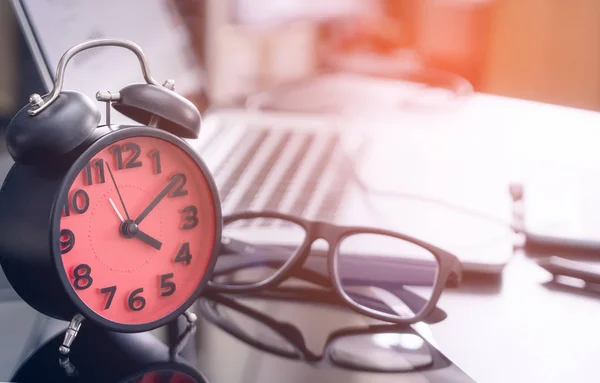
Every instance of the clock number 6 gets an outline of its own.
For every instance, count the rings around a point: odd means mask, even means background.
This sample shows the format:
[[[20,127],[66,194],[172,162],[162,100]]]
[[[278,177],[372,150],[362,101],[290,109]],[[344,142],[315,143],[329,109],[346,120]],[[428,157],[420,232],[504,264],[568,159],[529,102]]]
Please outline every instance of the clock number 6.
[[[93,279],[91,276],[91,267],[86,264],[80,264],[73,270],[74,280],[74,288],[77,290],[84,290],[90,287],[93,283]]]
[[[167,273],[169,274],[160,275],[160,288],[164,290],[161,292],[161,296],[169,296],[176,292],[176,286],[174,282],[169,280],[170,279],[174,277],[174,273]]]
[[[182,228],[186,230],[192,229],[193,228],[197,226],[199,221],[198,220],[197,216],[198,210],[196,206],[191,205],[182,209],[182,213],[189,213],[184,216],[184,223]]]
[[[146,305],[146,301],[144,297],[137,295],[143,292],[143,288],[139,288],[132,291],[133,292],[129,295],[128,302],[128,306],[131,310],[136,311],[141,311]]]

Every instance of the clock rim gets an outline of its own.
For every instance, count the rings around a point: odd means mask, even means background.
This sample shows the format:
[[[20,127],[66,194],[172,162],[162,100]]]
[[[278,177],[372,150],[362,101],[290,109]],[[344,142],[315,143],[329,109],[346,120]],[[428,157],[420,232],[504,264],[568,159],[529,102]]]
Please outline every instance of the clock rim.
[[[182,139],[167,132],[146,126],[134,126],[124,125],[117,128],[110,127],[111,131],[99,137],[80,153],[71,165],[60,183],[51,211],[50,247],[52,254],[52,260],[63,288],[74,305],[85,318],[91,320],[104,327],[118,332],[131,333],[148,331],[164,325],[175,319],[191,306],[200,296],[210,279],[217,260],[220,248],[222,229],[222,215],[220,199],[214,179],[208,167],[194,149]],[[92,157],[115,142],[134,137],[149,137],[162,139],[177,146],[192,158],[200,169],[208,185],[212,196],[216,227],[212,252],[205,272],[195,289],[193,294],[182,304],[165,316],[154,321],[138,324],[129,324],[112,321],[103,317],[88,307],[72,288],[63,264],[60,251],[60,236],[54,234],[60,232],[60,222],[62,215],[62,202],[66,198],[73,182],[84,166]]]

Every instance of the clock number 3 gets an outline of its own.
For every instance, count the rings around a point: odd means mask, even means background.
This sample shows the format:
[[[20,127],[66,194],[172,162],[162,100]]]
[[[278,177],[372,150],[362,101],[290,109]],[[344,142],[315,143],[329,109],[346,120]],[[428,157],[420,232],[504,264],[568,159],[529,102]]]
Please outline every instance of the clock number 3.
[[[92,271],[90,266],[86,264],[81,264],[74,268],[73,272],[74,278],[74,288],[77,290],[84,290],[90,287],[93,283],[93,279],[91,276],[91,271]]]
[[[182,209],[182,213],[187,213],[184,217],[184,223],[182,228],[186,230],[192,229],[193,228],[197,226],[199,221],[197,217],[198,211],[197,207],[192,205],[191,205]]]

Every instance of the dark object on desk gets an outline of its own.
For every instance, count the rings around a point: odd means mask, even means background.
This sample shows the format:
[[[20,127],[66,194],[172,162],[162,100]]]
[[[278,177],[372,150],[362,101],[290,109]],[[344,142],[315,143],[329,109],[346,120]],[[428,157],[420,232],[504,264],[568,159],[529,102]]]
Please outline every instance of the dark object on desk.
[[[571,250],[580,252],[600,254],[600,242],[598,234],[600,230],[600,201],[598,197],[600,190],[600,182],[598,182],[598,172],[582,165],[577,169],[573,168],[568,172],[562,172],[551,171],[540,173],[525,183],[523,196],[524,206],[524,226],[526,238],[526,246],[532,249],[547,250]]]
[[[30,104],[19,112],[8,130],[8,147],[16,162],[3,184],[0,194],[0,264],[11,286],[31,307],[53,318],[72,321],[61,352],[67,354],[83,320],[119,332],[143,332],[162,326],[185,312],[196,300],[207,283],[216,259],[221,227],[221,213],[218,193],[210,172],[204,162],[188,144],[179,137],[159,128],[160,120],[179,112],[185,116],[168,123],[169,130],[181,123],[186,123],[185,129],[199,129],[200,115],[188,101],[176,109],[173,102],[183,100],[171,94],[174,83],[166,82],[168,90],[151,92],[169,101],[170,111],[163,113],[156,104],[154,117],[147,113],[148,93],[141,93],[141,87],[161,86],[151,77],[146,57],[134,42],[118,39],[99,39],[83,42],[72,47],[62,57],[57,68],[57,77],[51,92],[45,96],[33,95]],[[125,48],[137,56],[146,84],[128,88],[124,102],[138,118],[148,120],[148,126],[109,125],[97,127],[98,113],[92,103],[79,93],[64,93],[62,89],[66,64],[77,54],[88,49],[109,46]],[[180,206],[171,205],[170,214],[162,210],[163,216],[149,215],[167,195],[180,198]],[[145,197],[148,205],[137,217],[130,217],[125,202]],[[99,92],[96,98],[109,104],[122,102],[120,93]],[[184,219],[183,230],[199,225],[203,230],[189,239],[179,227]],[[149,262],[158,253],[165,262]],[[162,246],[162,241],[168,236],[173,246]],[[176,231],[160,231],[163,223]],[[155,196],[146,194],[148,190],[162,190]],[[53,133],[45,136],[36,133],[38,129]],[[121,253],[128,253],[131,257],[114,257]],[[182,262],[187,266],[173,272]],[[135,97],[145,98],[136,104]]]
[[[303,334],[299,328],[290,323],[279,321],[267,313],[263,313],[223,295],[211,294],[200,299],[198,307],[203,317],[234,337],[260,350],[286,358],[299,360],[314,365],[328,366],[332,364],[338,367],[363,371],[394,373],[395,372],[410,372],[424,370],[434,370],[450,366],[448,359],[430,345],[414,330],[408,326],[388,325],[353,326],[339,329],[329,334],[322,353],[315,354],[307,346]]]
[[[426,319],[433,310],[448,281],[460,281],[461,275],[460,263],[455,256],[428,243],[397,232],[365,227],[345,227],[323,222],[315,222],[276,212],[246,212],[225,216],[222,244],[229,253],[219,254],[210,285],[216,291],[245,293],[269,289],[294,276],[296,269],[302,269],[305,263],[310,266],[311,247],[316,240],[325,240],[329,248],[319,270],[303,269],[318,273],[327,270],[328,285],[355,311],[374,318],[398,324],[410,324]],[[294,227],[295,235],[287,238],[278,237],[277,227]],[[265,231],[266,237],[260,238],[252,228],[268,223],[269,229]],[[274,237],[278,241],[288,239],[289,246],[273,245]],[[241,238],[253,242],[240,242]]]
[[[181,358],[170,356],[169,348],[149,333],[135,334],[124,334],[105,331],[91,323],[81,328],[76,344],[68,358],[60,357],[58,349],[65,334],[60,333],[36,350],[19,368],[10,381],[24,383],[50,382],[55,383],[67,382],[78,383],[133,383],[148,382],[181,383],[206,383],[206,378],[199,371]]]
[[[544,258],[537,260],[537,264],[552,274],[555,279],[560,276],[570,277],[579,279],[587,283],[596,284],[600,284],[600,269],[595,265],[585,262],[581,262],[562,258],[555,256],[548,258]]]

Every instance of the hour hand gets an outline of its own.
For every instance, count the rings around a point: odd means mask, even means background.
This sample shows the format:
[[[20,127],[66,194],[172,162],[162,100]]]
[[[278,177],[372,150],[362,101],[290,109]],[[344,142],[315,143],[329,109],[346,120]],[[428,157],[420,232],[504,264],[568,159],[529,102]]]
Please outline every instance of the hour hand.
[[[134,237],[149,245],[157,250],[160,250],[162,246],[161,242],[142,231],[138,229],[138,230],[134,235]]]

